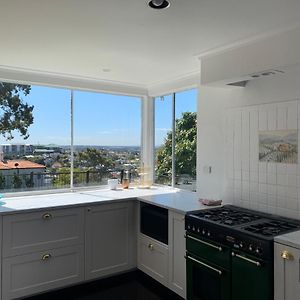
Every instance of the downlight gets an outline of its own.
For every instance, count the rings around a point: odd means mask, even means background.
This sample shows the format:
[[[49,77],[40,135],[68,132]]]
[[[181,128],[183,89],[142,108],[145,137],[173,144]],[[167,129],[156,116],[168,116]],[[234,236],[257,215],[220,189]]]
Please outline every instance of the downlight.
[[[148,4],[151,8],[159,10],[160,9],[164,9],[169,7],[170,6],[170,2],[166,0],[152,0],[148,2]]]

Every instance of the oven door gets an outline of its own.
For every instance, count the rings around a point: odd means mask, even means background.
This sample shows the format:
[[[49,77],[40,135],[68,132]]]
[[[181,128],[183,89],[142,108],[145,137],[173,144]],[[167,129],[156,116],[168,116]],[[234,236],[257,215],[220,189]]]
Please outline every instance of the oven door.
[[[237,251],[233,251],[232,254],[232,300],[269,300],[273,299],[273,268],[271,262],[262,261],[256,258],[254,258]]]
[[[230,300],[230,276],[229,272],[225,269],[214,265],[194,255],[187,253],[186,257],[187,275],[187,300]]]

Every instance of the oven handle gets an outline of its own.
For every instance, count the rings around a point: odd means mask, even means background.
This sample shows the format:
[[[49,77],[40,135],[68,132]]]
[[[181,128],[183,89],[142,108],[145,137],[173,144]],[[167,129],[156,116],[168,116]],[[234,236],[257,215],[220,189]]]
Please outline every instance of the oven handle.
[[[235,253],[233,252],[232,251],[232,256],[235,257],[239,258],[246,261],[256,265],[258,267],[262,266],[261,265],[261,263],[257,261],[255,261],[246,257],[243,256]]]
[[[213,271],[219,274],[220,275],[222,275],[222,271],[215,268],[211,266],[196,259],[192,257],[187,255],[186,257],[185,255],[185,258],[193,261]]]
[[[223,250],[223,248],[219,246],[216,246],[212,244],[196,238],[187,234],[186,236],[185,234],[185,238],[189,238],[196,241],[208,246],[218,250],[218,251],[222,252]]]

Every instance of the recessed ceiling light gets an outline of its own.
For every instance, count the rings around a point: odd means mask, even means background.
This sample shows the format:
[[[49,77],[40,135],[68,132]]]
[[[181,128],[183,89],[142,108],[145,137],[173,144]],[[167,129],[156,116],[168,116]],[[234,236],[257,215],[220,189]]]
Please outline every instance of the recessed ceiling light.
[[[112,70],[108,68],[102,68],[102,71],[105,72],[110,72]]]
[[[166,0],[152,0],[148,2],[148,4],[151,8],[156,9],[164,9],[169,7],[170,6],[170,2]]]

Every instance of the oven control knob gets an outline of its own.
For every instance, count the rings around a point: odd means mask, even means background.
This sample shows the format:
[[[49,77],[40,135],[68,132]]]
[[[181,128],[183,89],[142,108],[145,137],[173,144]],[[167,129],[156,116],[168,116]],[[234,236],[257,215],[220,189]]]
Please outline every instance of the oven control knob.
[[[257,254],[261,254],[262,253],[262,249],[258,247],[257,247],[255,251]]]
[[[240,249],[241,248],[244,248],[245,246],[244,242],[241,241],[239,244]]]
[[[197,231],[199,234],[200,232],[200,228],[198,226]]]
[[[250,249],[248,250],[252,252],[254,249],[252,244],[250,244],[248,249]]]
[[[195,226],[193,226],[192,230],[195,231]]]
[[[189,223],[187,226],[187,230],[188,228],[190,231],[191,227]]]
[[[211,234],[208,230],[207,235],[209,238],[211,235]]]
[[[203,235],[207,234],[206,233],[205,229],[203,229],[202,232]]]

